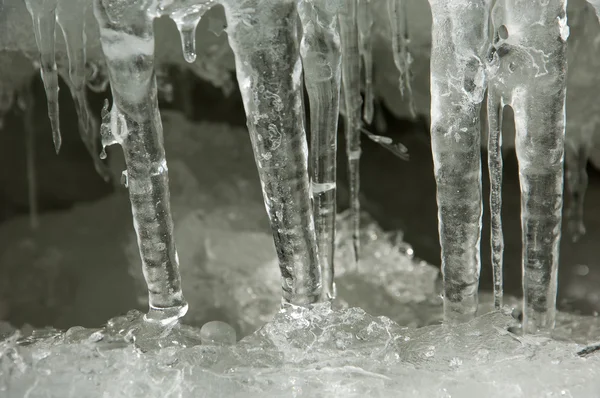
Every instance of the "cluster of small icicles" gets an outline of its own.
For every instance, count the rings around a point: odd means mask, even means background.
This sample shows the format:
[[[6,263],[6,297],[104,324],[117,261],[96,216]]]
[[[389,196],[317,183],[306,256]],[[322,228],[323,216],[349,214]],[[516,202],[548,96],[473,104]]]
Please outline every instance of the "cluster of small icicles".
[[[336,170],[338,114],[343,116],[347,152],[355,259],[359,260],[359,166],[361,154],[361,133],[406,158],[406,149],[388,138],[372,134],[364,128],[373,121],[374,107],[372,46],[374,24],[371,0],[94,0],[24,0],[33,22],[56,151],[61,145],[58,102],[58,74],[65,80],[75,101],[81,134],[100,174],[109,176],[98,156],[99,131],[103,146],[120,143],[127,163],[126,178],[149,297],[147,320],[169,323],[184,315],[188,307],[182,293],[169,201],[168,174],[162,136],[155,65],[153,19],[168,15],[179,29],[184,59],[190,63],[196,60],[196,28],[203,15],[218,3],[226,10],[228,40],[235,56],[236,72],[280,266],[284,301],[301,306],[335,298],[334,257],[336,198]],[[515,0],[430,0],[433,18],[431,129],[439,212],[446,321],[470,319],[476,314],[480,264],[479,252],[482,214],[479,114],[486,90],[488,99],[493,258],[497,307],[502,306],[501,152],[500,132],[502,107],[514,107],[523,199],[524,331],[535,332],[553,328],[556,297],[556,280],[561,217],[563,175],[566,24],[565,0],[542,0],[532,12],[529,3]],[[408,98],[410,112],[416,113],[412,99],[410,41],[406,0],[387,0],[393,57],[400,74],[399,90]],[[105,64],[100,68],[86,62],[85,13],[92,6],[99,28]],[[109,112],[107,101],[102,112],[102,128],[96,126],[85,96],[86,83],[100,91],[109,81],[114,102]],[[68,68],[57,68],[54,43],[57,22],[67,43]],[[311,141],[307,143],[302,88],[308,91]]]

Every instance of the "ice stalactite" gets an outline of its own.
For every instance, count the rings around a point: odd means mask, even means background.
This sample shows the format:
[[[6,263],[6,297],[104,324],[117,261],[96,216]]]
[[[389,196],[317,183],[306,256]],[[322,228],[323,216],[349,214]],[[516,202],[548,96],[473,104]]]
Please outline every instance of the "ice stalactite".
[[[416,112],[412,93],[411,70],[412,57],[409,51],[410,38],[408,30],[408,16],[406,8],[406,0],[387,0],[390,22],[392,30],[392,49],[394,61],[400,75],[399,80],[399,88],[402,95],[407,97],[408,101],[409,110],[413,118],[416,117]]]
[[[56,19],[62,31],[66,46],[68,61],[68,72],[61,75],[70,89],[78,117],[78,126],[81,137],[88,151],[92,157],[96,170],[105,181],[109,181],[109,173],[107,168],[98,157],[99,127],[96,121],[92,116],[86,93],[86,41],[85,26],[86,12],[89,5],[87,0],[70,1],[66,0],[59,0],[56,10]]]
[[[196,58],[196,30],[197,26],[205,12],[209,10],[214,4],[214,0],[207,0],[195,4],[191,4],[183,6],[176,3],[172,3],[164,10],[160,12],[164,14],[169,14],[171,18],[175,23],[180,34],[184,59],[189,63],[195,62]],[[174,8],[170,12],[169,8]]]
[[[57,0],[25,0],[26,7],[32,18],[35,37],[38,49],[40,53],[40,65],[41,75],[46,92],[48,108],[48,114],[51,124],[54,144],[57,154],[60,149],[62,140],[61,138],[59,118],[59,84],[55,54],[55,38],[56,16]]]
[[[184,315],[188,307],[182,293],[177,253],[174,240],[168,181],[168,174],[164,148],[162,126],[158,107],[157,88],[154,67],[153,1],[149,0],[126,1],[120,0],[95,0],[94,12],[100,27],[100,39],[108,70],[114,102],[109,117],[105,106],[103,122],[103,145],[118,143],[122,146],[127,167],[128,190],[132,207],[133,219],[142,261],[144,276],[148,286],[150,308],[145,319],[169,324]]]
[[[310,169],[314,219],[322,278],[322,299],[327,300],[335,297],[334,272],[335,225],[336,209],[336,164],[338,119],[340,98],[341,70],[341,51],[339,34],[337,30],[337,15],[340,1],[327,0],[301,1],[297,5],[303,29],[303,36],[300,47],[304,74],[304,79],[310,102],[310,125],[311,131],[310,154]]]
[[[477,310],[480,267],[480,240],[482,209],[482,195],[479,114],[485,91],[485,72],[484,61],[488,45],[487,36],[489,0],[458,0],[451,2],[443,0],[430,0],[433,19],[431,65],[431,137],[435,176],[437,185],[437,198],[443,279],[444,315],[447,322],[459,322],[474,317]]]
[[[20,110],[23,116],[23,125],[25,137],[26,162],[28,189],[28,199],[30,227],[34,230],[38,228],[39,224],[37,190],[37,181],[36,164],[35,160],[36,156],[35,133],[34,120],[35,120],[34,105],[34,100],[33,89],[29,83],[19,91],[17,103]]]
[[[235,56],[237,77],[245,108],[248,127],[261,182],[266,209],[269,216],[282,276],[283,299],[294,304],[305,305],[319,300],[321,292],[321,279],[310,193],[308,174],[308,152],[304,122],[304,112],[302,100],[302,71],[297,38],[297,17],[296,0],[230,0],[223,2],[227,16],[229,42]]]
[[[517,0],[504,0],[496,3],[492,17],[493,28],[499,38],[495,46],[494,60],[497,64],[494,75],[490,78],[501,88],[503,99],[514,111],[516,134],[516,146],[521,188],[521,214],[523,249],[523,290],[524,294],[523,329],[526,333],[545,332],[554,327],[557,286],[557,275],[563,199],[563,173],[565,121],[566,69],[566,42],[569,32],[566,22],[566,0],[545,0],[543,5],[535,7]]]
[[[370,0],[359,0],[358,5],[358,13],[357,17],[359,34],[359,50],[362,61],[364,80],[364,99],[363,120],[368,124],[373,123],[374,111],[373,74],[372,39],[373,41],[373,15],[371,9]]]
[[[355,260],[357,267],[360,253],[360,204],[359,199],[360,183],[361,131],[361,114],[362,98],[361,98],[359,37],[357,16],[358,10],[358,0],[348,0],[342,6],[339,13],[339,28],[343,60],[342,65],[342,80],[344,107],[344,113],[346,144],[346,150],[348,158],[348,179],[350,190],[350,207],[353,219],[354,230],[353,237]]]
[[[494,307],[499,310],[502,306],[503,298],[503,258],[504,244],[501,215],[502,205],[502,174],[503,170],[502,147],[502,117],[504,104],[494,88],[493,83],[490,83],[487,101],[488,127],[488,165],[490,185],[491,253],[491,260],[493,271],[493,277]]]

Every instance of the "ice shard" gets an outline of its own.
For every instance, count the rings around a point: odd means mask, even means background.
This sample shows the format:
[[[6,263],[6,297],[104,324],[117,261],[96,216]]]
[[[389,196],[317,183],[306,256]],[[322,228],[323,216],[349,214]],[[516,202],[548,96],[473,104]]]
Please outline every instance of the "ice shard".
[[[47,97],[48,110],[48,114],[51,124],[54,144],[57,154],[60,149],[62,141],[60,130],[59,113],[59,85],[55,51],[55,39],[56,17],[57,0],[25,0],[26,7],[32,18],[35,37],[38,49],[40,53],[40,70]]]
[[[157,89],[154,65],[154,46],[153,21],[156,11],[152,0],[95,0],[94,12],[100,27],[100,38],[108,69],[113,97],[113,104],[110,116],[104,110],[103,145],[118,143],[122,146],[127,166],[127,178],[134,223],[143,265],[144,276],[148,286],[150,308],[145,319],[162,323],[172,323],[187,312],[187,304],[182,294],[177,253],[173,236],[173,225],[169,199],[168,175],[157,96]]]
[[[283,299],[294,304],[306,305],[317,301],[321,294],[321,279],[310,193],[308,174],[308,151],[304,123],[304,112],[302,100],[302,69],[298,45],[297,17],[296,0],[230,0],[223,2],[227,16],[229,42],[235,56],[237,77],[244,104],[248,127],[261,182],[264,200],[270,221],[282,276]]]
[[[339,28],[343,60],[342,65],[342,83],[343,91],[346,149],[348,160],[348,179],[350,194],[350,207],[353,219],[354,227],[353,241],[355,254],[355,261],[358,265],[360,249],[359,245],[360,213],[359,193],[360,189],[360,170],[361,144],[360,139],[362,98],[361,98],[359,37],[357,16],[358,8],[358,0],[348,0],[342,6],[339,13]]]
[[[325,300],[335,298],[334,271],[335,224],[336,210],[336,164],[338,119],[340,98],[341,70],[341,51],[339,34],[337,30],[337,14],[340,3],[336,0],[317,0],[313,1],[301,0],[298,6],[303,32],[300,48],[304,73],[304,79],[310,105],[310,129],[311,133],[310,152],[310,170],[314,220],[322,278],[322,298]]]
[[[165,10],[160,10],[164,14],[168,13],[176,25],[180,34],[184,59],[189,63],[195,62],[196,58],[196,30],[197,26],[205,12],[214,4],[214,0],[205,0],[194,2],[173,2],[165,1],[162,3],[169,3]],[[166,11],[171,8],[171,11]]]
[[[443,279],[444,315],[447,322],[457,322],[467,320],[475,316],[478,303],[478,288],[480,269],[480,240],[482,209],[482,195],[480,145],[480,128],[479,113],[485,90],[485,63],[489,10],[489,0],[430,0],[433,19],[431,66],[431,138],[436,184]]]
[[[504,0],[496,3],[491,17],[494,32],[497,37],[493,62],[497,63],[492,79],[506,104],[513,108],[516,131],[516,144],[521,190],[521,215],[523,250],[522,258],[524,303],[523,314],[523,330],[527,333],[545,332],[554,327],[556,309],[557,275],[561,230],[563,195],[566,75],[566,42],[569,32],[566,22],[566,0],[549,0],[539,7],[533,7],[518,0]]]

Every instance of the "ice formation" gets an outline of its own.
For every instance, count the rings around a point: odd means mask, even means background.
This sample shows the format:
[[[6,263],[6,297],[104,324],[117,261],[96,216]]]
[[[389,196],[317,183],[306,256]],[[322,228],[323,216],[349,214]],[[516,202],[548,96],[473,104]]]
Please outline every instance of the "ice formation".
[[[108,350],[101,357],[155,373],[169,371],[171,384],[160,387],[162,396],[187,396],[203,389],[185,381],[187,374],[197,372],[229,391],[251,391],[274,384],[271,373],[244,375],[246,367],[284,368],[298,393],[326,383],[313,374],[333,375],[334,393],[373,394],[415,390],[411,384],[401,386],[394,380],[411,374],[430,358],[442,356],[445,368],[462,369],[464,379],[482,365],[490,374],[502,361],[538,361],[540,367],[556,359],[574,367],[591,366],[578,383],[582,395],[598,390],[596,356],[584,365],[586,353],[555,359],[553,352],[575,348],[538,337],[516,337],[506,330],[510,319],[498,312],[474,320],[479,308],[480,243],[483,206],[481,166],[481,109],[487,92],[488,159],[490,184],[491,238],[495,309],[503,309],[502,267],[503,263],[502,208],[502,113],[505,106],[513,108],[522,200],[523,333],[550,333],[555,326],[558,255],[562,217],[568,27],[565,0],[540,0],[534,3],[518,0],[429,0],[432,18],[431,75],[431,140],[436,181],[443,280],[442,288],[444,321],[449,324],[433,330],[406,331],[386,318],[373,318],[356,309],[332,310],[330,301],[336,297],[335,268],[341,261],[359,275],[361,232],[359,204],[361,133],[374,116],[373,46],[376,9],[384,4],[388,15],[392,57],[400,75],[399,88],[415,116],[412,84],[408,0],[313,0],[94,0],[23,0],[31,17],[56,151],[61,147],[58,104],[59,74],[67,84],[75,101],[81,135],[100,174],[109,175],[97,153],[98,129],[104,147],[117,143],[122,147],[127,167],[123,174],[129,196],[150,311],[143,317],[136,312],[112,321],[101,331],[48,332],[43,338],[8,339],[0,344],[0,369],[19,368],[7,382],[12,394],[36,394],[53,381],[48,372],[62,354],[86,353],[85,364],[109,377],[114,373],[91,352]],[[210,7],[223,6],[250,138],[279,265],[283,305],[275,320],[235,346],[235,329],[221,322],[207,324],[198,332],[177,322],[189,309],[182,292],[158,94],[154,25],[168,15],[178,27],[183,58],[195,68],[202,61],[196,45],[196,28]],[[336,257],[336,137],[339,113],[344,119],[351,210],[344,231],[350,231],[353,256]],[[584,233],[582,209],[588,142],[596,123],[593,119],[568,145],[571,227],[576,237]],[[102,111],[102,126],[97,127],[85,95],[86,86],[100,91],[110,83],[113,104]],[[86,21],[91,7],[99,29],[100,59],[87,60]],[[437,354],[445,341],[469,346],[469,356]],[[14,87],[0,88],[0,113],[11,107]],[[56,24],[64,35],[67,60],[56,57]],[[347,386],[338,375],[368,379],[377,387]],[[550,393],[567,391],[564,380],[555,380],[551,374],[545,379]],[[431,392],[445,397],[469,389],[464,384],[454,389],[432,386]],[[402,154],[402,148],[386,138],[367,133],[368,137]],[[308,145],[303,88],[308,91],[311,141]],[[535,388],[524,379],[511,395],[526,396]],[[157,354],[155,364],[138,351],[170,348]],[[135,385],[123,395],[141,395],[149,387]],[[422,341],[417,354],[404,346],[410,340]],[[40,358],[18,344],[46,351]],[[354,345],[360,357],[368,357],[367,364],[352,359]],[[490,340],[497,343],[493,354],[482,346]],[[30,194],[35,198],[34,175],[30,175]],[[223,369],[232,369],[235,377],[222,376]],[[517,349],[523,350],[515,360],[510,355]],[[189,348],[201,342],[207,347]]]

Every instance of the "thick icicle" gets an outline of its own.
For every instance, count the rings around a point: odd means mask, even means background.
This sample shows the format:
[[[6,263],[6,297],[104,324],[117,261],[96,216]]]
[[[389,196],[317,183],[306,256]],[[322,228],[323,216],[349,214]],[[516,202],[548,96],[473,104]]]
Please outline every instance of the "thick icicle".
[[[408,17],[406,9],[406,0],[388,0],[388,9],[392,31],[392,51],[395,64],[400,74],[399,81],[399,88],[402,95],[407,97],[408,101],[409,110],[412,116],[416,118],[416,112],[412,93],[411,70],[412,57],[409,51],[410,38],[408,31]]]
[[[509,97],[507,102],[514,109],[516,134],[516,149],[519,166],[521,190],[521,213],[523,248],[523,287],[524,293],[523,330],[527,333],[547,332],[554,326],[557,285],[557,274],[563,198],[563,177],[566,77],[566,41],[568,34],[566,19],[566,0],[548,0],[544,7],[534,7],[519,0],[504,0],[495,7],[503,7],[492,14],[492,20],[495,32],[502,39],[496,53],[499,58],[499,65],[494,80],[504,84]]]
[[[150,310],[145,319],[164,323],[173,322],[186,313],[187,305],[182,293],[177,254],[173,234],[173,225],[170,207],[167,167],[163,142],[162,127],[158,106],[156,81],[154,69],[154,48],[152,0],[127,1],[123,0],[95,0],[94,11],[99,24],[102,49],[106,59],[114,101],[110,117],[110,134],[105,124],[103,131],[103,144],[118,143],[122,146],[127,166],[128,188],[145,278],[148,285]]]
[[[480,145],[480,128],[479,113],[485,90],[484,58],[487,47],[488,0],[430,0],[433,19],[431,66],[431,134],[435,176],[437,185],[437,197],[443,278],[444,316],[447,322],[457,322],[469,319],[476,315],[478,300],[478,288],[480,268],[480,240],[482,209],[482,195]]]
[[[315,230],[311,206],[306,137],[304,126],[304,113],[302,101],[302,72],[297,39],[297,15],[295,0],[230,0],[224,2],[228,25],[229,42],[235,55],[237,76],[245,108],[250,135],[261,182],[265,204],[270,220],[282,276],[283,299],[294,304],[305,305],[317,301],[321,293],[321,278],[318,260]]]
[[[98,156],[99,127],[96,121],[92,116],[86,93],[86,45],[85,22],[87,8],[89,4],[87,0],[72,1],[68,0],[59,0],[56,10],[56,19],[62,31],[65,40],[68,59],[68,73],[61,75],[67,83],[72,95],[78,117],[78,124],[79,132],[84,143],[93,160],[97,172],[107,181],[110,177],[108,169]]]
[[[337,22],[338,2],[331,0],[301,0],[298,7],[303,29],[303,36],[300,48],[304,72],[304,79],[310,102],[310,121],[311,125],[310,162],[311,183],[313,202],[313,211],[322,277],[322,299],[327,300],[335,297],[334,270],[335,227],[336,207],[336,161],[341,75],[341,56],[340,39],[337,30]]]
[[[503,103],[490,83],[487,103],[488,125],[488,165],[490,184],[491,254],[491,259],[493,274],[494,307],[499,310],[502,306],[503,296],[503,256],[504,244],[501,215],[502,205],[502,173],[503,169],[502,148],[502,121]]]
[[[344,114],[346,143],[346,150],[348,158],[348,180],[350,188],[350,207],[353,219],[353,240],[356,266],[358,264],[360,249],[360,204],[359,200],[360,182],[360,166],[361,146],[360,142],[361,116],[361,108],[362,102],[360,90],[360,64],[359,41],[357,17],[358,0],[348,0],[341,9],[339,13],[339,27],[343,59],[342,66],[342,81],[345,110]]]
[[[358,13],[357,17],[359,34],[359,50],[362,60],[364,79],[364,96],[365,100],[363,112],[363,120],[368,124],[373,123],[374,111],[373,76],[372,40],[373,21],[373,17],[371,9],[370,0],[359,0],[358,5]]]
[[[46,92],[48,107],[48,114],[51,124],[52,131],[55,149],[58,154],[62,143],[59,119],[59,85],[57,69],[55,58],[55,37],[56,15],[57,0],[25,0],[26,6],[33,20],[34,32],[37,45],[40,55],[40,65],[41,75]]]

